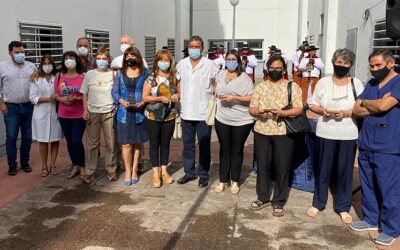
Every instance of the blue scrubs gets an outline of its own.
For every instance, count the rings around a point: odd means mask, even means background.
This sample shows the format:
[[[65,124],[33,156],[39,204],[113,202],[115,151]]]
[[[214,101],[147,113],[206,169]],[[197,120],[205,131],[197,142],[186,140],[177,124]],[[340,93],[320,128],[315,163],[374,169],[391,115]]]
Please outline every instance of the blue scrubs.
[[[400,107],[397,105],[385,113],[381,113],[365,117],[358,141],[359,154],[360,179],[362,190],[362,207],[365,221],[371,225],[381,227],[382,232],[392,237],[398,237],[400,234]],[[370,80],[362,93],[357,99],[362,99],[373,100],[382,98],[385,94],[390,92],[391,96],[400,101],[400,74],[391,79],[383,88],[379,89],[379,83],[374,80]]]

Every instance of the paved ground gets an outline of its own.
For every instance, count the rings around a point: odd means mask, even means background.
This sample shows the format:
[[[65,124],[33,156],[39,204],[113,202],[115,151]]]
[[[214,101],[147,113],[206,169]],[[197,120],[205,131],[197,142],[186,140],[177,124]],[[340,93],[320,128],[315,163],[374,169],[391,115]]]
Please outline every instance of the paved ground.
[[[358,249],[363,250],[376,249],[366,233],[355,233],[342,223],[339,217],[333,212],[331,204],[319,217],[313,219],[306,217],[306,211],[310,205],[312,194],[292,189],[284,217],[276,218],[272,216],[270,207],[258,212],[249,211],[248,206],[255,197],[255,176],[250,167],[251,151],[252,145],[246,146],[246,160],[243,169],[241,191],[238,195],[232,195],[228,190],[221,194],[215,193],[211,188],[217,183],[218,169],[217,159],[218,145],[214,142],[212,146],[214,164],[211,170],[211,186],[206,189],[198,189],[197,181],[181,186],[174,183],[155,190],[150,184],[151,172],[144,173],[138,184],[128,187],[123,186],[122,181],[108,182],[101,160],[97,179],[90,185],[83,185],[78,179],[66,180],[67,170],[63,171],[60,175],[38,180],[41,184],[29,183],[30,190],[0,208],[0,249],[289,249],[333,249]],[[180,161],[181,142],[174,141],[172,147],[172,165],[170,170],[176,180],[184,174]],[[19,189],[29,175],[33,180],[39,175],[38,156],[34,152],[32,160],[35,170],[32,174],[19,173],[13,184],[3,173],[2,178],[7,178],[9,185]],[[60,161],[67,163],[62,150]],[[1,160],[2,171],[5,169],[4,156]],[[356,212],[352,209],[351,214],[357,219]],[[355,205],[359,202],[356,196]],[[4,179],[0,185],[4,187]]]

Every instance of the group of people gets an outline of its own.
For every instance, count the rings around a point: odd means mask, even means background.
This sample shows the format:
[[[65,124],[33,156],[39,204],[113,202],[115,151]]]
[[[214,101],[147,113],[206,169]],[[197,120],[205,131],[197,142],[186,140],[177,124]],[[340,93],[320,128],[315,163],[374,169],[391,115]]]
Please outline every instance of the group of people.
[[[400,162],[399,123],[400,77],[394,70],[394,55],[388,50],[377,50],[369,56],[370,70],[373,77],[366,85],[348,73],[355,62],[355,55],[350,49],[337,49],[332,57],[333,75],[321,78],[322,60],[316,56],[316,48],[305,41],[293,58],[293,82],[285,78],[288,63],[273,46],[264,68],[265,80],[254,86],[249,69],[252,55],[232,49],[223,55],[224,65],[218,66],[212,59],[222,58],[212,50],[208,58],[203,57],[204,44],[201,36],[190,37],[187,56],[177,63],[167,49],[157,51],[151,72],[146,66],[140,52],[129,37],[125,36],[120,39],[122,55],[114,59],[110,66],[110,55],[104,47],[99,47],[93,60],[88,55],[91,49],[89,40],[81,37],[77,43],[77,53],[73,51],[64,52],[59,71],[50,55],[43,56],[37,72],[33,64],[25,60],[24,49],[20,42],[14,41],[9,44],[10,59],[0,64],[1,97],[0,106],[6,126],[9,175],[16,175],[16,144],[19,128],[21,128],[21,169],[26,172],[33,171],[29,165],[29,154],[32,138],[39,142],[44,176],[58,172],[55,164],[60,138],[65,135],[72,166],[70,178],[80,172],[83,182],[90,183],[95,177],[102,130],[106,146],[105,164],[110,182],[116,180],[116,153],[120,144],[125,168],[124,184],[128,186],[139,181],[138,164],[142,143],[149,141],[149,154],[152,167],[152,185],[157,188],[174,181],[167,171],[170,141],[175,128],[175,118],[181,118],[183,150],[182,157],[185,175],[176,181],[181,185],[197,179],[199,188],[207,187],[209,182],[211,126],[206,122],[210,116],[210,100],[215,97],[215,128],[220,146],[219,182],[214,189],[218,194],[229,188],[233,194],[239,193],[244,143],[253,129],[255,158],[257,165],[256,200],[249,205],[251,210],[260,210],[272,204],[272,215],[279,217],[284,215],[289,192],[289,179],[296,139],[300,135],[289,131],[285,121],[302,116],[307,108],[319,116],[316,128],[317,141],[314,156],[315,190],[311,207],[307,212],[308,216],[315,217],[326,208],[329,186],[333,181],[336,187],[334,206],[342,221],[356,231],[381,230],[374,242],[389,246],[400,234]],[[353,171],[357,142],[364,219],[354,223],[349,213],[351,207]],[[198,171],[195,169],[196,137],[199,147]],[[87,136],[86,160],[82,138],[85,131]],[[50,169],[47,163],[48,144],[51,149]],[[274,185],[272,199],[270,193],[272,183]]]

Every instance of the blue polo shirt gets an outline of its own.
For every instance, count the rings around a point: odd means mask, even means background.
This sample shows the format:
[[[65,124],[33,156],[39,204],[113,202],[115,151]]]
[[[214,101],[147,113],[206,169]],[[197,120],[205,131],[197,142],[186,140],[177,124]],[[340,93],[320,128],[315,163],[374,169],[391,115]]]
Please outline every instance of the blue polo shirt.
[[[358,144],[359,148],[375,152],[391,154],[400,154],[400,108],[398,104],[386,112],[372,115],[365,117],[364,121],[358,140]],[[398,74],[387,83],[386,85],[379,89],[379,82],[373,79],[368,82],[363,92],[359,95],[358,99],[376,100],[382,98],[386,93],[390,92],[392,97],[393,97],[400,101],[400,74]]]

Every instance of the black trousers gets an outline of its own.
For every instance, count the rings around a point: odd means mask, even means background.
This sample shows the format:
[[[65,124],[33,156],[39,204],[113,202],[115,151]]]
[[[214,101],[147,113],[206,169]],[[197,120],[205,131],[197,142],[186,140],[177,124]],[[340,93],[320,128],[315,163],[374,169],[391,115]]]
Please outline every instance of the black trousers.
[[[314,168],[315,182],[315,189],[313,197],[313,207],[321,210],[325,208],[327,202],[329,187],[332,179],[336,180],[335,187],[336,185],[336,192],[334,202],[334,209],[339,212],[349,212],[352,200],[352,186],[353,172],[356,149],[356,140],[333,140],[317,137],[315,151],[315,164]]]
[[[256,188],[258,199],[263,202],[267,202],[270,201],[271,170],[272,167],[275,179],[273,198],[272,196],[271,204],[276,206],[283,207],[287,200],[289,192],[289,178],[295,142],[294,138],[286,135],[272,136],[268,136],[255,132],[254,135],[255,154],[258,167]]]
[[[164,122],[155,121],[146,119],[147,127],[148,134],[150,147],[149,154],[152,167],[166,166],[169,160],[170,144],[171,139],[174,131],[175,125],[175,120],[168,121]]]
[[[240,126],[232,126],[222,123],[215,119],[215,127],[219,142],[220,146],[219,154],[220,162],[219,177],[220,175],[220,182],[226,183],[231,181],[239,182],[240,176],[243,160],[243,150],[245,142],[253,126],[253,123]]]

